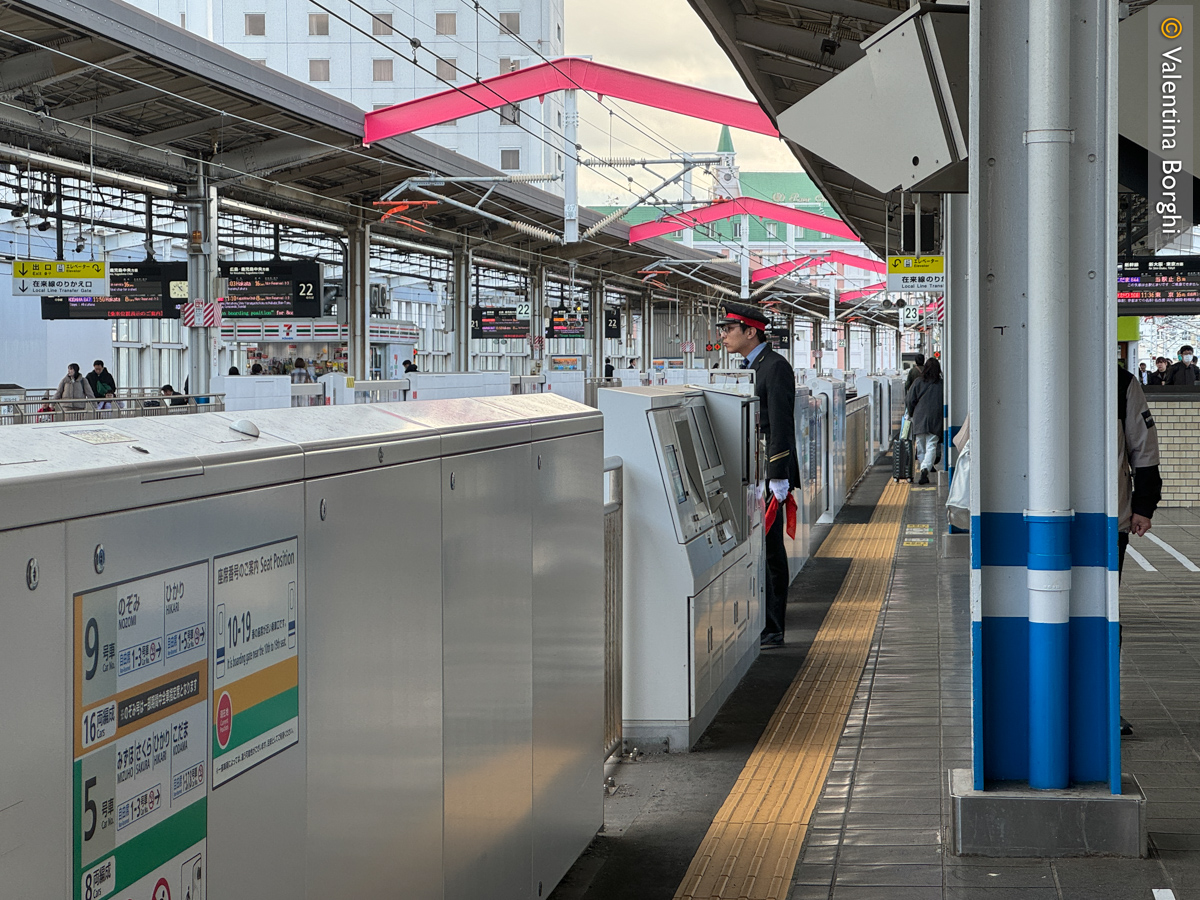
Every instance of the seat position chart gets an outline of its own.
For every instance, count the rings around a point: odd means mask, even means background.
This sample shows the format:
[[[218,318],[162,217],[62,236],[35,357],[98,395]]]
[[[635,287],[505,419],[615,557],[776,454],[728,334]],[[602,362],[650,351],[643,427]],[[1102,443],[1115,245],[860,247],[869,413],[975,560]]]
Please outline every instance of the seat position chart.
[[[297,538],[290,539],[214,558],[214,633],[215,657],[212,709],[213,788],[217,788],[244,772],[299,742],[299,698],[297,622]]]

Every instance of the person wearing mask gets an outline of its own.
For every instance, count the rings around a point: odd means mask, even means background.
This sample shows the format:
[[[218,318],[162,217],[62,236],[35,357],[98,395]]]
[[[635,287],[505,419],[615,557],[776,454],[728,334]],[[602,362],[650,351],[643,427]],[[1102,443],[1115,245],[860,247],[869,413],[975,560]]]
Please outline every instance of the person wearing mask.
[[[1159,448],[1154,419],[1140,385],[1130,372],[1118,367],[1118,498],[1118,571],[1121,578],[1130,533],[1143,536],[1152,528],[1152,518],[1161,499],[1162,483],[1159,467]],[[1124,737],[1134,733],[1131,724],[1121,716],[1120,730]]]
[[[77,363],[70,363],[68,367],[68,372],[61,381],[54,396],[55,400],[74,400],[79,401],[96,396],[91,386],[90,380],[82,375],[80,367]],[[82,402],[64,404],[64,409],[79,410],[87,409],[89,404]]]
[[[612,363],[611,358],[606,358],[605,360],[604,373],[604,378],[609,379],[614,378],[615,368]]]
[[[1166,379],[1168,368],[1168,360],[1162,356],[1156,357],[1156,369],[1148,374],[1144,384],[1150,386],[1160,386],[1166,383]]]
[[[921,378],[915,381],[906,396],[906,408],[912,423],[912,432],[915,436],[914,457],[918,460],[921,472],[918,484],[922,485],[929,484],[928,472],[934,468],[940,441],[944,428],[944,394],[940,363],[935,357],[924,364]]]
[[[923,354],[918,353],[916,357],[913,365],[909,368],[906,380],[905,389],[906,395],[916,380],[922,376],[924,367],[926,360]]]
[[[93,395],[98,399],[107,401],[96,405],[98,409],[108,409],[112,405],[109,401],[116,393],[115,379],[106,367],[102,360],[95,360],[92,371],[88,373],[86,377],[91,387]]]
[[[297,357],[294,362],[294,367],[291,373],[291,384],[310,384],[315,381],[307,368],[305,359],[301,357]]]
[[[1193,346],[1184,344],[1180,349],[1180,361],[1171,366],[1168,372],[1165,384],[1191,386],[1200,381],[1200,368],[1195,364]]]
[[[760,637],[760,646],[765,648],[782,647],[784,642],[787,597],[790,578],[788,558],[784,540],[785,506],[792,489],[800,485],[800,479],[794,415],[796,385],[794,371],[786,359],[772,349],[766,339],[767,325],[766,313],[751,304],[728,303],[720,311],[718,330],[727,351],[743,356],[742,368],[754,369],[755,375],[755,394],[759,399],[759,425],[767,443],[766,476],[768,490],[778,504],[778,511],[765,537],[766,584],[765,625]]]

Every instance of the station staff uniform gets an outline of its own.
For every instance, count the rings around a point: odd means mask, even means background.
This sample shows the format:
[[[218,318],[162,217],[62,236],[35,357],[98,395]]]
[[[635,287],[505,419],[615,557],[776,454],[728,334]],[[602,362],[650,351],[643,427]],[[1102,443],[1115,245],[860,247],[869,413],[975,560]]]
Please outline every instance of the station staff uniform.
[[[1154,420],[1138,380],[1124,368],[1118,368],[1118,498],[1119,570],[1123,569],[1123,564],[1131,527],[1132,514],[1136,513],[1147,518],[1152,518],[1161,498],[1162,481],[1159,468],[1160,462],[1158,440]]]
[[[743,366],[755,370],[755,393],[759,400],[759,423],[767,448],[765,475],[767,482],[786,483],[787,492],[801,486],[795,428],[795,375],[788,361],[764,342],[757,345],[747,356]],[[785,514],[781,502],[779,512],[765,537],[766,587],[765,625],[761,637],[762,644],[769,646],[781,644],[783,640],[787,597],[790,578],[784,535]],[[720,312],[720,324],[739,324],[766,332],[767,324],[764,314],[758,307],[746,304],[728,303]]]

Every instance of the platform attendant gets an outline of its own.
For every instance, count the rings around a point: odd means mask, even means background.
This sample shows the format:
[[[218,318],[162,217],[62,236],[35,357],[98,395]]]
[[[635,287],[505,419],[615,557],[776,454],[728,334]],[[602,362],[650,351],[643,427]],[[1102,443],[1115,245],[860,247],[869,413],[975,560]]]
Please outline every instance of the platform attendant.
[[[760,427],[766,441],[766,488],[779,503],[779,511],[765,537],[766,585],[765,626],[759,642],[765,648],[782,646],[784,642],[786,604],[789,581],[789,566],[784,542],[785,504],[792,489],[800,484],[794,417],[795,393],[795,375],[787,360],[772,349],[766,340],[767,320],[761,308],[748,304],[728,303],[720,311],[719,329],[726,350],[743,356],[742,368],[752,368],[755,373],[755,393],[759,400]]]

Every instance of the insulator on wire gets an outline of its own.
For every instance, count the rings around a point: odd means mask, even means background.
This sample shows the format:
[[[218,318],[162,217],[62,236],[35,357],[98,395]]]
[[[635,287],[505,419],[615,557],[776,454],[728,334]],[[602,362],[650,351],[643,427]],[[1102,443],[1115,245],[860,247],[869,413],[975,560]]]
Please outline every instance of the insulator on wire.
[[[516,231],[541,240],[556,244],[560,244],[564,243],[562,236],[551,230],[543,227],[517,220],[511,220],[509,223]]]
[[[510,180],[514,183],[533,183],[543,181],[553,181],[558,180],[561,176],[552,174],[542,173],[518,173],[510,176]]]
[[[591,237],[628,212],[628,209],[621,209],[610,213],[586,230],[583,235],[585,239]]]

